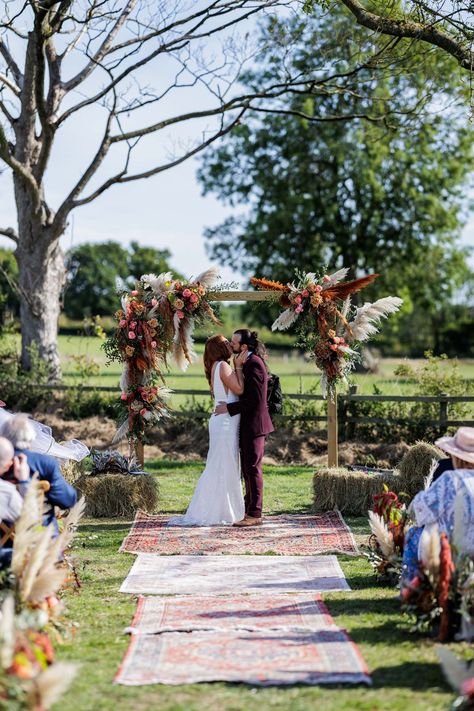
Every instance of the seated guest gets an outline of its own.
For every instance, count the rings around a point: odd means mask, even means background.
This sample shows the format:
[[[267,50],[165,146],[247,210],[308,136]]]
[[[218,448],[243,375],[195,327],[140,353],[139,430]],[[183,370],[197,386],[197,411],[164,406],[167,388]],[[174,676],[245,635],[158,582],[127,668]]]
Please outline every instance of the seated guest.
[[[15,450],[15,455],[25,455],[32,474],[37,472],[41,481],[49,482],[49,488],[46,492],[45,497],[47,507],[42,524],[47,525],[52,522],[57,532],[57,523],[54,513],[54,507],[56,506],[64,510],[73,507],[77,501],[77,491],[64,480],[58,462],[51,456],[30,451],[30,445],[34,441],[36,434],[34,429],[26,415],[20,414],[13,417],[3,424],[1,434],[11,442]]]
[[[21,512],[23,503],[22,496],[26,491],[26,486],[29,481],[29,469],[25,455],[15,456],[14,449],[10,441],[3,437],[0,437],[0,521],[9,525],[13,524],[19,516]],[[0,567],[10,564],[12,549],[10,541],[6,545],[0,548]]]
[[[445,532],[450,540],[454,529],[455,509],[455,502],[458,494],[462,495],[464,507],[463,513],[464,517],[463,524],[464,539],[462,543],[463,552],[474,556],[474,427],[460,427],[454,437],[444,437],[436,441],[435,445],[450,455],[453,468],[442,473],[436,481],[431,484],[429,488],[417,494],[410,505],[409,511],[415,520],[415,526],[407,533],[404,550],[402,579],[411,580],[417,573],[417,564],[419,559],[418,546],[422,531],[425,526],[436,524],[440,532]]]

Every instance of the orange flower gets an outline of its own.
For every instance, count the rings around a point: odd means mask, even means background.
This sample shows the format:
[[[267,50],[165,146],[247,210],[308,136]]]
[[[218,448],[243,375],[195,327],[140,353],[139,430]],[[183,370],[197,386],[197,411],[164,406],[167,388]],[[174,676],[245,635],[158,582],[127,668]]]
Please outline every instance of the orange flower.
[[[322,296],[318,293],[315,293],[311,296],[310,301],[312,307],[316,308],[321,304],[323,300]]]
[[[153,318],[148,321],[148,325],[152,328],[156,328],[158,324],[158,322],[156,318]]]
[[[135,349],[131,346],[127,345],[125,349],[125,352],[128,357],[130,357],[134,355]]]

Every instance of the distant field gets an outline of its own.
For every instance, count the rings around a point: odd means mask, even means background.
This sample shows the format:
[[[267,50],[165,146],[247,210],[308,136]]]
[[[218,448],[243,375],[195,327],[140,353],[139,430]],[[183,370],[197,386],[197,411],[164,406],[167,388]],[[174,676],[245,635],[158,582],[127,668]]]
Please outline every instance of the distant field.
[[[62,335],[58,338],[63,368],[64,381],[68,384],[78,384],[84,381],[78,372],[74,357],[83,356],[93,360],[100,367],[100,373],[89,378],[85,384],[118,387],[121,365],[117,362],[106,367],[106,359],[101,347],[101,341],[96,337]],[[270,352],[269,363],[270,370],[280,376],[283,391],[287,393],[320,393],[318,372],[312,362],[308,362],[294,350],[288,354]],[[385,394],[408,395],[414,393],[414,384],[396,377],[394,371],[399,364],[407,360],[400,358],[387,358],[380,361],[378,374],[353,374],[352,381],[358,388],[358,392],[365,394],[372,394],[375,386]],[[171,360],[169,373],[165,374],[167,385],[173,389],[207,389],[207,382],[204,375],[202,361],[203,345],[199,343],[196,347],[200,359],[189,367],[185,374],[178,370]],[[468,387],[470,392],[474,392],[474,359],[459,361],[459,369],[463,378],[472,381]],[[173,396],[171,405],[175,406],[183,404],[187,396]],[[407,361],[415,366],[420,365],[422,360]],[[452,361],[447,361],[445,368],[452,368]]]
[[[60,347],[65,382],[69,383],[78,382],[78,377],[71,356],[84,355],[93,359],[101,367],[100,375],[90,378],[90,384],[118,386],[121,367],[118,362],[106,367],[104,352],[100,349],[101,343],[98,338],[73,336],[59,336]],[[308,362],[295,351],[287,355],[269,353],[269,368],[280,376],[283,392],[294,393],[320,392],[318,372],[312,362]],[[358,388],[358,393],[371,394],[375,385],[385,394],[411,394],[414,389],[413,384],[405,382],[394,375],[395,368],[406,359],[387,358],[380,361],[378,374],[353,374],[352,381]],[[166,377],[167,385],[173,389],[207,389],[207,383],[203,371],[202,358],[203,346],[199,343],[196,348],[199,355],[199,361],[191,365],[185,373],[179,372],[171,361],[169,373]],[[463,378],[471,380],[474,390],[474,360],[459,361],[459,368]],[[176,396],[172,399],[174,405],[184,401],[185,396]],[[421,364],[422,361],[410,360],[413,365]],[[446,368],[452,368],[452,361],[448,361]]]

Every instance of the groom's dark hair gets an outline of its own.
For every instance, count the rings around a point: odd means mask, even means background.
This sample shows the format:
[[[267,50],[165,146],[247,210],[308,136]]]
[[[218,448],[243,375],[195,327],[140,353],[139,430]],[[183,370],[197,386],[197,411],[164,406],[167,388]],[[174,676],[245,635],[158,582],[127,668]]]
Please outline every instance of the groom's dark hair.
[[[264,360],[267,358],[267,352],[263,342],[258,339],[258,333],[255,331],[251,331],[248,329],[239,329],[233,332],[240,337],[240,343],[243,345],[247,345],[249,350],[253,352]]]

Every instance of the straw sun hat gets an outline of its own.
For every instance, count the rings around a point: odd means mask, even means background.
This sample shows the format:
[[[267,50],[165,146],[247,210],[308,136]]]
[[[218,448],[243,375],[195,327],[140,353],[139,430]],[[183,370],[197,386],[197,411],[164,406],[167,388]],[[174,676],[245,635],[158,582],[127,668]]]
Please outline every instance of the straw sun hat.
[[[457,431],[454,437],[442,437],[435,442],[436,446],[447,453],[467,462],[474,464],[474,427],[460,427]]]

